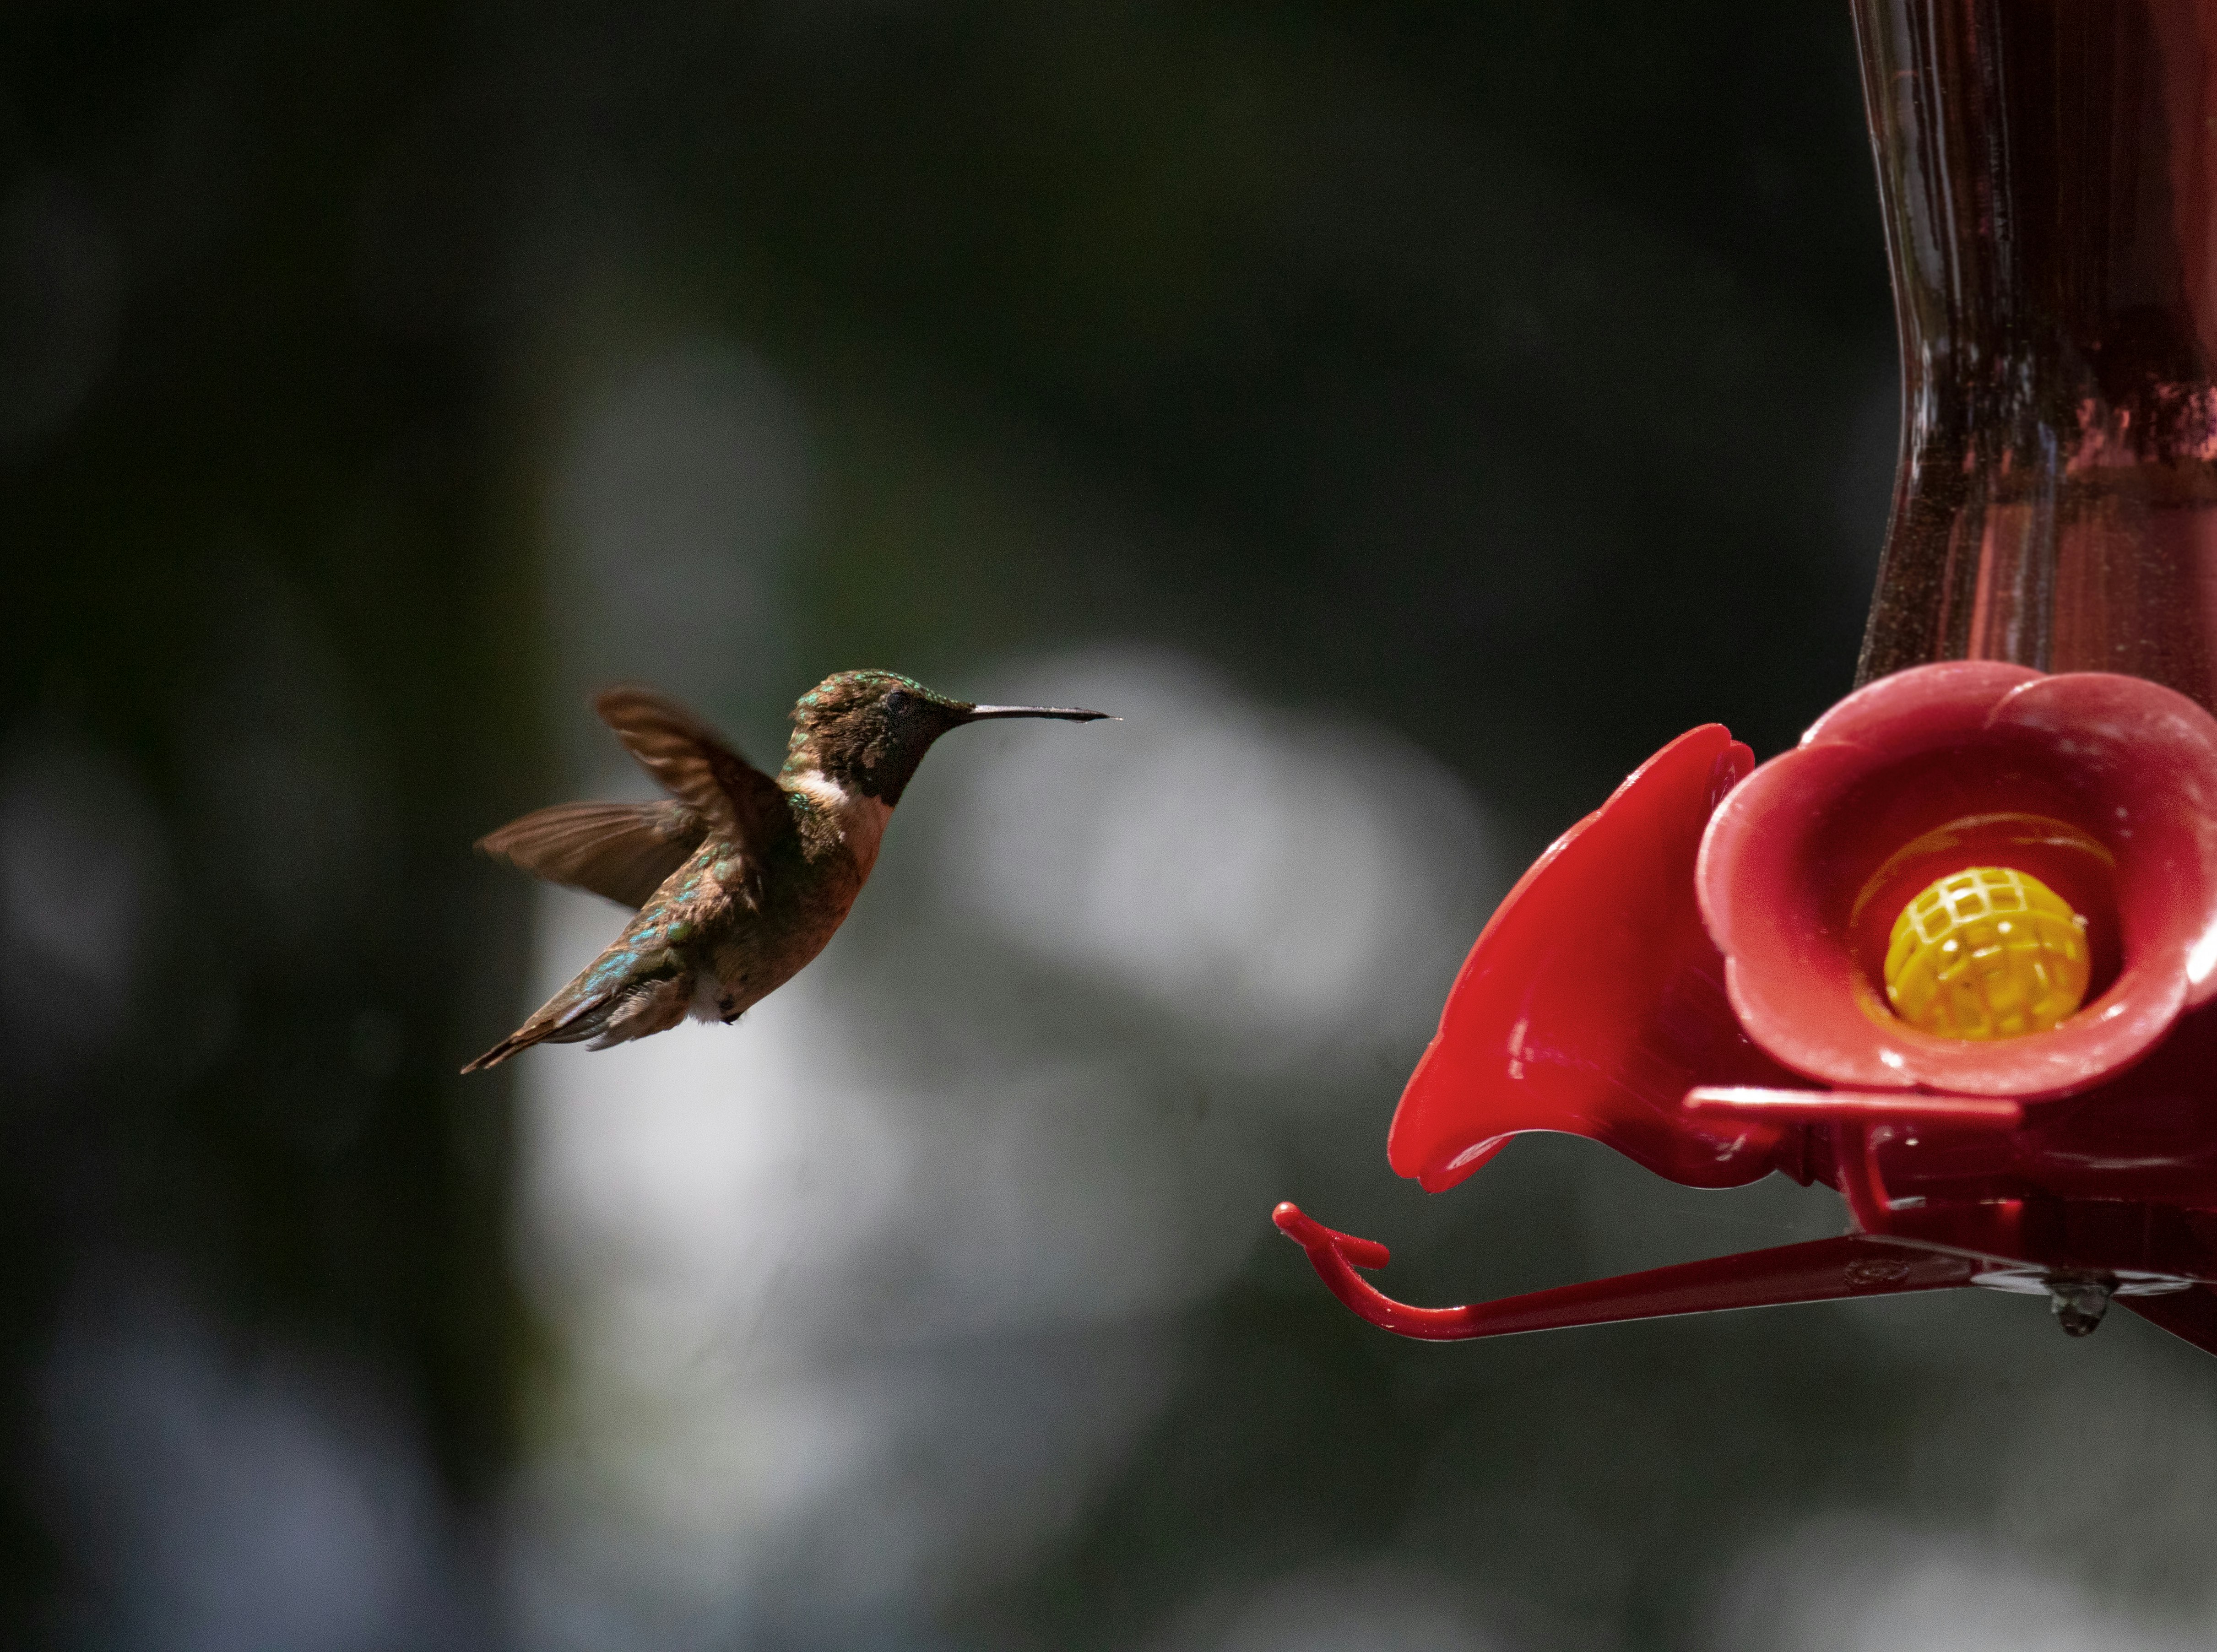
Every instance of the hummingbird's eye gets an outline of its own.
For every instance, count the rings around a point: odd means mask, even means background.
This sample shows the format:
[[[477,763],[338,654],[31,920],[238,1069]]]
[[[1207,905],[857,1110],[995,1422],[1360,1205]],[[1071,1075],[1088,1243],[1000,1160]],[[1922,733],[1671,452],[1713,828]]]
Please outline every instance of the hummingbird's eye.
[[[905,711],[911,703],[911,697],[905,689],[896,688],[889,693],[885,698],[884,703],[887,710],[897,713]]]

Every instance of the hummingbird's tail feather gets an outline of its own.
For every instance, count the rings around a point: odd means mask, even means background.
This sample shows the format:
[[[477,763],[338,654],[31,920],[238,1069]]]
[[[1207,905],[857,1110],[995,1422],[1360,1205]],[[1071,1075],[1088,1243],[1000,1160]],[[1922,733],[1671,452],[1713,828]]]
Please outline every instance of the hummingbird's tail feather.
[[[586,1042],[597,1050],[666,1030],[683,1019],[693,996],[695,983],[691,971],[663,972],[643,977],[624,974],[620,966],[629,961],[626,954],[606,955],[570,983],[519,1028],[460,1069],[465,1075],[488,1069],[537,1044]]]
[[[459,1069],[461,1074],[467,1075],[488,1069],[499,1064],[522,1050],[541,1041],[544,1034],[534,1034],[528,1026],[508,1036],[490,1049]]]
[[[460,1069],[465,1074],[486,1069],[530,1047],[544,1042],[567,1043],[594,1038],[614,1011],[621,989],[615,988],[594,997],[570,1002],[571,990],[567,989],[522,1026]]]

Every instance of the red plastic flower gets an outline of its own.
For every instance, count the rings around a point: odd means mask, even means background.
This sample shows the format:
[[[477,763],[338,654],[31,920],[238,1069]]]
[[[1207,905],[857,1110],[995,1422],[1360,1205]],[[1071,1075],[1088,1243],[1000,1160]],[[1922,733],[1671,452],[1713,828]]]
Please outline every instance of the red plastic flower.
[[[1697,884],[1706,926],[1726,957],[1726,986],[1743,1026],[1775,1059],[1813,1079],[1844,1088],[1903,1088],[2038,1100],[2088,1089],[2145,1056],[2186,1010],[2217,996],[2217,723],[2186,697],[2140,678],[2099,674],[2053,675],[1991,663],[1961,663],[1900,673],[1850,696],[1810,729],[1798,749],[1763,766],[1719,809],[1702,844]],[[1887,1008],[1880,974],[1889,928],[1908,898],[1942,874],[1988,862],[2035,873],[2087,919],[2095,974],[2086,1006],[2051,1032],[1975,1041],[1918,1032]]]
[[[1726,996],[1724,959],[1702,928],[1693,877],[1702,833],[1718,804],[1750,773],[1753,756],[1720,725],[1708,724],[1680,737],[1633,774],[1597,811],[1570,829],[1524,874],[1481,934],[1452,989],[1436,1035],[1406,1088],[1388,1138],[1393,1168],[1436,1192],[1465,1178],[1522,1131],[1554,1131],[1596,1137],[1668,1178],[1705,1187],[1740,1185],[1781,1168],[1807,1179],[1794,1126],[1690,1118],[1679,1105],[1692,1085],[1794,1082],[1745,1037]]]

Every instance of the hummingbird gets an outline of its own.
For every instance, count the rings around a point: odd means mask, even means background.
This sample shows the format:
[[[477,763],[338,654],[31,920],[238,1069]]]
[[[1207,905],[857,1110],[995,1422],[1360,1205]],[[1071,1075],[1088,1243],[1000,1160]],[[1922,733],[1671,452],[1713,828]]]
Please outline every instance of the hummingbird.
[[[973,704],[942,695],[895,673],[866,669],[830,675],[796,702],[786,761],[775,777],[750,763],[707,723],[669,698],[644,687],[616,687],[596,696],[596,712],[670,798],[650,803],[572,803],[539,810],[485,836],[478,848],[543,879],[599,893],[638,910],[614,941],[516,1031],[461,1069],[485,1069],[536,1044],[588,1041],[596,1050],[668,1030],[688,1014],[729,1024],[814,959],[842,924],[875,864],[886,823],[931,744],[954,727],[1015,717],[1092,722],[1108,714],[1079,708]]]

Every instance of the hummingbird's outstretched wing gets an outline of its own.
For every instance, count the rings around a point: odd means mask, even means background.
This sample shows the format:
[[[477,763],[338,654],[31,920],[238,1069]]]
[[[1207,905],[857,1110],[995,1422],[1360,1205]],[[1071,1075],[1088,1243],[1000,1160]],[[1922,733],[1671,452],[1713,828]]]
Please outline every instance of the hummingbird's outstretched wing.
[[[739,849],[749,885],[757,889],[774,848],[795,830],[791,808],[775,780],[741,756],[714,730],[689,711],[652,690],[627,685],[605,691],[595,700],[597,712],[637,759],[666,790],[707,820],[712,831]]]
[[[540,809],[480,839],[478,848],[543,879],[590,891],[635,909],[643,905],[704,840],[710,826],[701,812],[679,801],[639,804],[575,803]]]

